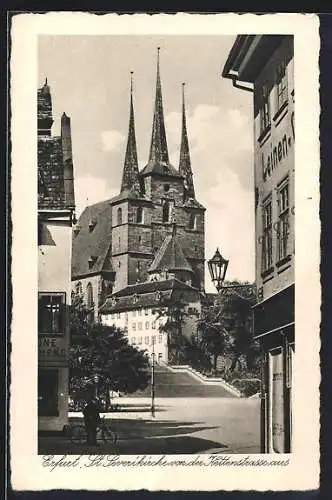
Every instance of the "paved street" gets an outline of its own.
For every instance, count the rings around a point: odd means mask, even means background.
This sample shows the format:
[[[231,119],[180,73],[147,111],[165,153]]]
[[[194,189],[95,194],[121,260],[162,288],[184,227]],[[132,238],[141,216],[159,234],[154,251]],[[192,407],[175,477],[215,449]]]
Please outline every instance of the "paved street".
[[[98,443],[98,446],[74,445],[67,438],[52,436],[39,438],[38,454],[45,454],[136,454],[185,454],[208,453],[259,453],[259,399],[215,398],[161,398],[156,400],[156,412],[155,419],[150,415],[148,399],[139,402],[140,406],[127,411],[106,414],[118,434],[118,442],[115,449],[111,444]],[[82,421],[80,414],[70,414],[70,423]]]

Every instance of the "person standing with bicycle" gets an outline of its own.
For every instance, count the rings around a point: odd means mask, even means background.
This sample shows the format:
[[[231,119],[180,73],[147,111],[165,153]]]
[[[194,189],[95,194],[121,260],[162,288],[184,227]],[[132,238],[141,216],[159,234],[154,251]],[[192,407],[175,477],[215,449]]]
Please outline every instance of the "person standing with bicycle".
[[[84,421],[85,426],[87,435],[87,444],[97,445],[97,430],[101,422],[98,405],[96,398],[92,398],[94,399],[89,400],[86,405],[83,411]]]

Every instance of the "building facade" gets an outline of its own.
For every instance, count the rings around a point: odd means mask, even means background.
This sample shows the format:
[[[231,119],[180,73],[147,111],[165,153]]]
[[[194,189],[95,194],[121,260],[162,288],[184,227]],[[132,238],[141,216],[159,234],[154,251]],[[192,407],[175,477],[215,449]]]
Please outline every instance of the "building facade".
[[[294,265],[295,253],[294,224],[295,209],[294,190],[295,157],[294,86],[294,49],[292,36],[270,35],[237,36],[224,67],[223,76],[232,80],[235,87],[253,92],[254,120],[254,174],[255,182],[256,280],[258,292],[258,304],[253,308],[254,328],[254,336],[261,341],[263,359],[262,376],[262,396],[261,419],[262,452],[271,453],[287,453],[292,451],[292,382],[295,347],[294,295],[295,291]]]
[[[47,81],[38,91],[38,200],[38,430],[61,431],[68,422],[68,360],[69,338],[69,310],[71,298],[71,273],[72,227],[75,209],[71,139],[70,118],[63,114],[61,120],[61,137],[52,136],[51,130],[53,122],[51,93]]]
[[[139,349],[146,351],[151,361],[153,356],[157,363],[163,362],[167,364],[169,361],[170,335],[163,329],[171,313],[168,309],[181,302],[182,310],[184,314],[180,333],[190,341],[191,337],[197,330],[197,320],[201,307],[201,294],[197,289],[175,278],[170,278],[165,280],[161,278],[159,281],[149,281],[135,285],[131,285],[114,294],[106,300],[101,309],[102,320],[103,324],[120,328],[127,332],[129,343]]]
[[[156,87],[150,148],[149,161],[143,169],[139,170],[136,142],[132,79],[131,81],[128,136],[120,192],[114,198],[86,207],[74,229],[73,244],[72,284],[74,293],[81,293],[88,307],[92,309],[95,319],[99,317],[101,306],[112,293],[115,295],[130,286],[157,280],[162,276],[163,280],[176,277],[198,290],[204,290],[205,209],[197,200],[194,187],[187,132],[184,93],[183,87],[182,126],[182,134],[178,169],[171,165],[169,158],[164,119],[161,81],[158,52]],[[184,269],[172,269],[172,263],[168,261],[169,266],[158,257],[169,251],[170,242],[175,245]],[[176,225],[176,239],[172,236]]]

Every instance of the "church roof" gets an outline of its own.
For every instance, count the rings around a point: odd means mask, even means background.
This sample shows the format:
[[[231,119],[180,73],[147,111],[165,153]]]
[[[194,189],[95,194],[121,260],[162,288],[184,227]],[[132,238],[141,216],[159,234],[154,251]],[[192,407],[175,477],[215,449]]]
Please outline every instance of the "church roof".
[[[192,273],[193,271],[185,256],[180,243],[176,234],[176,227],[174,224],[172,234],[166,236],[162,244],[156,254],[155,258],[150,267],[149,272],[154,272],[161,271],[165,269],[169,271],[187,271]]]
[[[103,271],[113,271],[111,260],[112,211],[111,200],[108,200],[86,207],[79,219],[74,231],[72,247],[72,279],[76,279]]]
[[[100,309],[100,312],[105,314],[114,312],[150,307],[161,307],[168,304],[170,301],[174,301],[178,299],[185,299],[187,293],[194,294],[198,300],[202,296],[199,290],[174,278],[160,281],[149,281],[128,286],[108,297]]]
[[[187,208],[196,208],[206,210],[206,208],[200,203],[195,199],[193,198],[189,198],[184,202],[183,206]]]
[[[182,178],[182,176],[176,168],[174,167],[169,163],[161,163],[160,161],[154,160],[150,160],[146,166],[141,170],[140,175],[140,176],[144,176],[152,174],[163,175],[175,177]]]
[[[182,123],[181,142],[180,153],[179,166],[179,170],[180,174],[184,177],[185,181],[186,194],[188,197],[195,198],[195,194],[191,164],[189,145],[187,130],[185,106],[184,87],[184,82],[182,85]]]

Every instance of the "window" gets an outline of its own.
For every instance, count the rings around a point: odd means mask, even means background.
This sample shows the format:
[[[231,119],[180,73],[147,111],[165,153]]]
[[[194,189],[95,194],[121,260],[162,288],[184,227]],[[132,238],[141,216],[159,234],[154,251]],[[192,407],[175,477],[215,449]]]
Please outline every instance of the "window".
[[[135,317],[136,317],[137,311],[135,310],[132,311],[132,316]]]
[[[139,245],[140,245],[142,241],[142,237],[140,236],[139,235],[138,240]]]
[[[139,309],[138,312],[138,316],[142,316],[142,309]]]
[[[168,192],[170,189],[170,185],[168,184],[164,184],[164,192]]]
[[[139,322],[138,325],[138,330],[142,330],[142,322]]]
[[[38,332],[44,334],[65,334],[65,318],[64,314],[65,298],[65,293],[57,293],[51,294],[43,293],[39,293],[38,300]]]
[[[136,222],[139,223],[143,223],[143,207],[137,207],[136,212]]]
[[[132,344],[135,344],[136,342],[136,337],[132,337]]]
[[[149,343],[149,336],[146,336],[145,339],[145,344],[148,345]]]
[[[136,331],[136,323],[132,323],[132,327],[133,331]]]
[[[91,283],[89,282],[86,289],[87,299],[87,307],[89,311],[88,319],[89,321],[93,321],[93,309],[94,305],[93,298],[93,288]]]
[[[190,214],[189,223],[189,229],[196,230],[197,228],[197,215],[195,214]]]
[[[38,373],[38,416],[58,416],[58,379],[59,369],[49,369],[39,368]]]
[[[259,110],[260,118],[260,133],[262,134],[267,131],[267,130],[270,126],[271,123],[270,112],[269,91],[267,86],[263,85],[260,92],[260,112]]]
[[[173,209],[174,203],[173,201],[164,200],[163,202],[162,209],[162,218],[163,222],[171,222],[172,213]]]
[[[162,361],[163,356],[162,353],[158,353],[158,362]]]
[[[145,329],[149,330],[150,328],[150,322],[148,321],[146,321],[145,325]]]
[[[263,230],[262,253],[262,270],[263,272],[271,268],[272,264],[272,202],[270,198],[263,206]]]
[[[156,329],[156,321],[153,321],[152,324],[152,329]]]
[[[141,345],[142,343],[142,336],[138,337],[138,344]]]
[[[149,315],[149,309],[145,309],[145,315]]]
[[[159,335],[158,338],[159,344],[161,344],[163,340],[163,336],[161,335]]]
[[[152,344],[155,344],[156,342],[156,337],[154,334],[152,337]]]
[[[278,191],[278,214],[279,218],[278,223],[278,259],[281,260],[288,256],[288,252],[289,221],[289,187],[288,180],[281,185]]]
[[[117,225],[121,225],[122,223],[122,208],[118,208],[117,211]]]
[[[280,61],[277,67],[277,110],[281,110],[280,109],[287,101],[287,81],[286,62],[287,61],[284,60]]]
[[[117,315],[117,319],[120,319],[120,312],[118,312]]]

